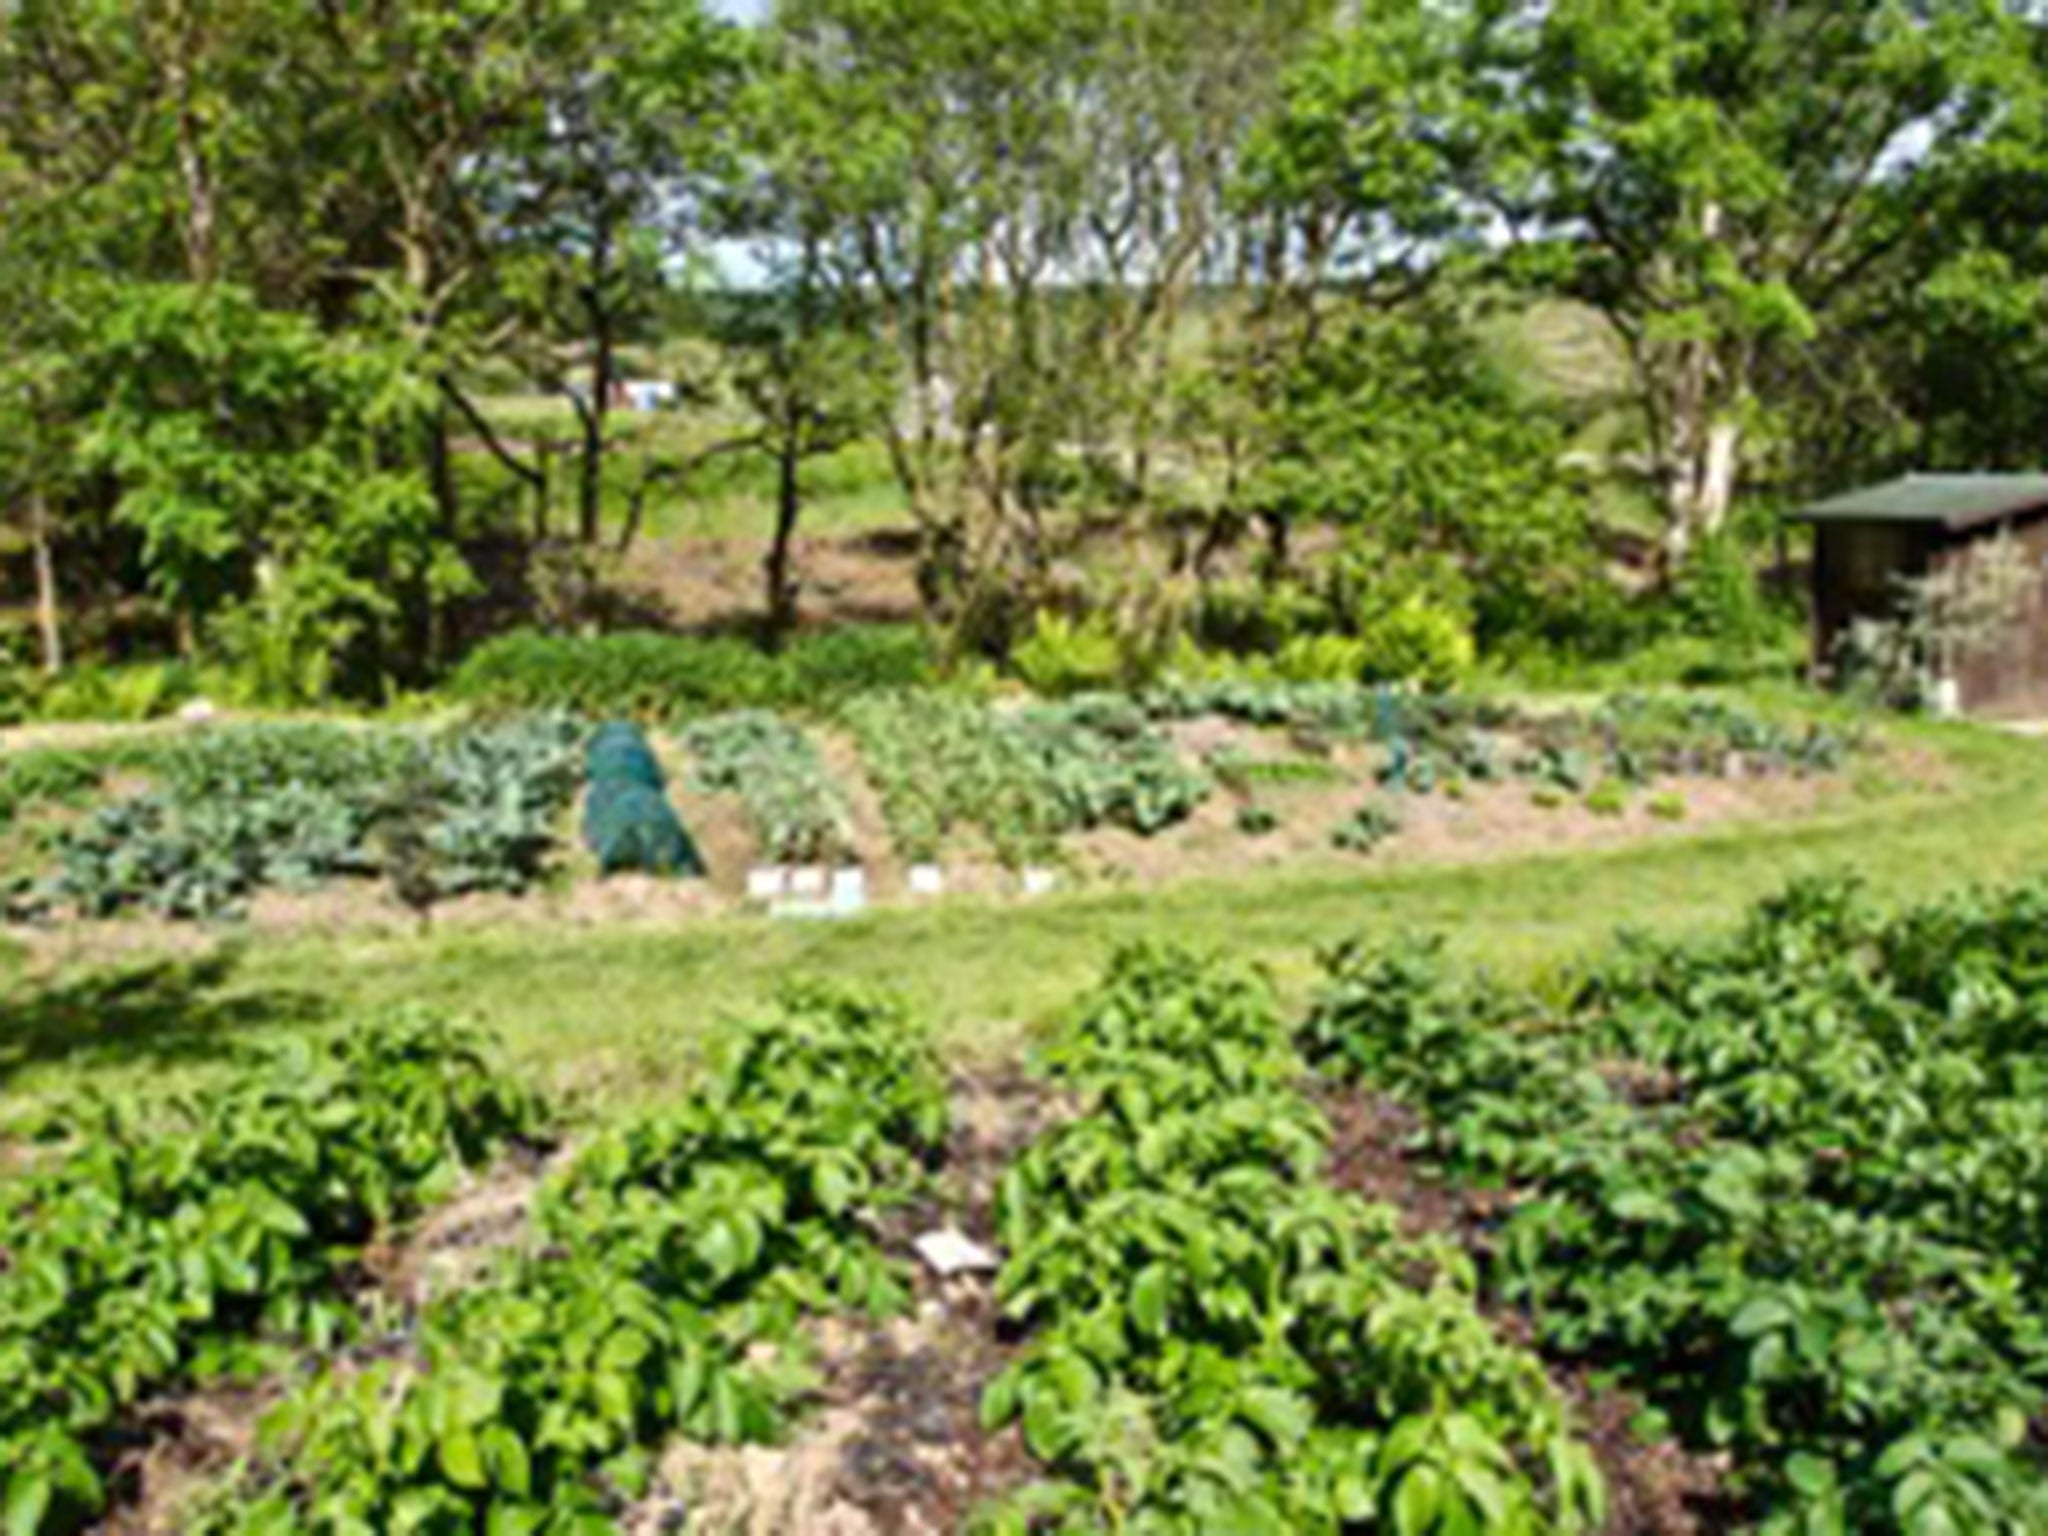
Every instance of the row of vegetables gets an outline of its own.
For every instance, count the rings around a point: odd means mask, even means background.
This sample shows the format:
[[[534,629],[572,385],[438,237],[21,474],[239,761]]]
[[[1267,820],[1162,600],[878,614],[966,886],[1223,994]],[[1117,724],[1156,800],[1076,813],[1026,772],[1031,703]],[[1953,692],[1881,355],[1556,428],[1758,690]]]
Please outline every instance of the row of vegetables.
[[[1767,1532],[2033,1533],[2048,1529],[2048,1225],[2048,884],[1884,914],[1842,885],[1805,884],[1762,906],[1734,936],[1681,946],[1628,942],[1574,981],[1529,994],[1451,965],[1438,943],[1403,941],[1340,948],[1300,1021],[1257,972],[1165,950],[1128,952],[1034,1056],[1053,1123],[1003,1173],[995,1202],[999,1301],[1022,1346],[982,1401],[989,1429],[1017,1425],[1038,1477],[977,1517],[987,1532],[1558,1532],[1601,1528],[1604,1484],[1546,1365],[1628,1388],[1650,1407],[1642,1427],[1719,1460],[1715,1528]],[[407,1015],[332,1034],[151,1114],[78,1103],[0,1184],[0,1497],[9,1536],[78,1529],[104,1505],[109,1460],[145,1397],[258,1366],[296,1380],[253,1459],[189,1517],[202,1531],[610,1531],[651,1487],[664,1441],[755,1442],[784,1434],[804,1400],[814,1318],[899,1309],[908,1291],[885,1211],[923,1191],[946,1139],[947,1084],[920,1031],[886,1002],[812,990],[720,1036],[689,1100],[591,1133],[540,1188],[530,1232],[472,1283],[406,1311],[364,1294],[365,1250],[507,1147],[547,1136],[550,1118],[459,1030]],[[1385,1148],[1470,1210],[1446,1232],[1417,1234],[1398,1210],[1333,1187],[1327,1103],[1364,1096],[1402,1104],[1420,1130]]]
[[[1760,907],[1737,935],[1715,944],[1629,945],[1561,1000],[1531,997],[1455,970],[1437,945],[1415,942],[1342,951],[1306,1034],[1311,1052],[1332,1076],[1399,1099],[1423,1117],[1420,1163],[1453,1183],[1506,1191],[1505,1213],[1480,1249],[1488,1293],[1530,1319],[1546,1351],[1600,1368],[1641,1394],[1687,1446],[1731,1458],[1736,1506],[1770,1536],[1841,1532],[2014,1533],[2048,1531],[2048,1031],[2048,884],[1977,895],[1886,917],[1852,886],[1809,882]]]
[[[879,1247],[873,1217],[912,1189],[947,1124],[944,1080],[918,1034],[891,1004],[800,990],[776,1013],[723,1035],[697,1092],[682,1105],[599,1131],[539,1191],[530,1240],[506,1249],[482,1278],[409,1311],[366,1281],[365,1254],[497,1153],[547,1135],[552,1120],[540,1102],[503,1077],[464,1031],[415,1015],[374,1021],[283,1052],[193,1099],[137,1113],[94,1102],[50,1125],[29,1169],[0,1182],[0,1528],[15,1536],[85,1529],[117,1494],[108,1473],[149,1397],[264,1369],[298,1383],[268,1416],[254,1457],[182,1511],[184,1528],[216,1532],[604,1532],[650,1483],[655,1453],[675,1434],[714,1444],[772,1440],[811,1381],[804,1320],[827,1311],[890,1312],[908,1296],[901,1265]]]
[[[1012,867],[1054,862],[1064,837],[1109,826],[1152,837],[1186,820],[1221,790],[1237,797],[1239,827],[1255,836],[1278,824],[1266,787],[1293,778],[1354,776],[1335,756],[1344,744],[1371,748],[1376,792],[1335,835],[1339,848],[1367,852],[1400,827],[1399,799],[1506,780],[1529,782],[1538,796],[1584,795],[1595,809],[1618,809],[1625,789],[1674,774],[1832,772],[1859,743],[1818,726],[1789,727],[1706,701],[1616,699],[1593,714],[1526,715],[1490,702],[1340,687],[1231,684],[1137,696],[1093,695],[1057,703],[1000,704],[941,690],[860,695],[837,714],[878,797],[895,853],[914,866],[974,846]],[[158,746],[124,765],[148,784],[67,823],[51,837],[50,871],[0,892],[13,916],[105,916],[133,906],[176,919],[239,915],[257,891],[408,872],[419,904],[474,891],[523,891],[544,877],[559,850],[562,816],[583,783],[585,840],[600,869],[701,874],[698,852],[675,817],[657,752],[637,726],[590,727],[558,715],[422,731],[290,725],[229,728]],[[848,766],[838,770],[815,732],[778,713],[744,711],[701,719],[678,735],[693,791],[736,798],[762,864],[827,865],[856,859]],[[85,760],[45,754],[0,764],[0,805],[90,802],[109,771]],[[1174,731],[1198,718],[1258,729],[1199,755],[1184,751]]]
[[[114,1100],[82,1099],[45,1125],[27,1168],[0,1182],[0,1519],[9,1536],[80,1529],[108,1502],[107,1465],[126,1418],[153,1391],[249,1367],[262,1339],[294,1339],[314,1348],[334,1345],[356,1326],[350,1291],[370,1239],[447,1192],[456,1176],[542,1128],[535,1100],[491,1067],[471,1035],[426,1018],[396,1014],[314,1044],[300,1043],[204,1092],[139,1108]]]
[[[1008,1317],[1031,1331],[1023,1357],[987,1389],[983,1416],[993,1426],[1015,1421],[1048,1476],[1014,1495],[991,1519],[991,1530],[1296,1536],[1344,1531],[1533,1533],[1599,1530],[1606,1509],[1603,1480],[1536,1356],[1507,1342],[1479,1310],[1472,1266],[1449,1242],[1403,1237],[1399,1212],[1323,1182],[1329,1126],[1301,1087],[1306,1068],[1267,981],[1254,973],[1175,952],[1131,951],[1039,1059],[1045,1082],[1077,1111],[1026,1149],[1001,1182],[997,1226],[1008,1257],[998,1287]]]

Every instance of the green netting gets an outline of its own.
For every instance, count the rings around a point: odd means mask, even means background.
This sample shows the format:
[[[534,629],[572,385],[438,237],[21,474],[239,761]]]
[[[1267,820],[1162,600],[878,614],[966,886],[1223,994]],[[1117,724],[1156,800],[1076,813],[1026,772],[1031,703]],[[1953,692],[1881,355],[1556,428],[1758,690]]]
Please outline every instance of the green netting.
[[[634,871],[674,875],[701,875],[705,871],[697,850],[663,794],[643,784],[613,778],[593,784],[585,802],[584,841],[605,874]]]
[[[665,789],[665,776],[645,737],[637,727],[624,723],[612,723],[599,728],[592,736],[586,749],[585,762],[586,777],[593,783],[609,780],[625,780],[658,791]]]

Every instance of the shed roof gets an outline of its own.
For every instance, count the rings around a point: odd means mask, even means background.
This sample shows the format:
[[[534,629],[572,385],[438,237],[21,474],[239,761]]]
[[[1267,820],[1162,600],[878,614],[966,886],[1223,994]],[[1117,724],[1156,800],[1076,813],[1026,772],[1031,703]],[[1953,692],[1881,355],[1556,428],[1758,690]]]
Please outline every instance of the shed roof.
[[[1985,474],[1918,475],[1852,492],[1797,510],[1792,516],[1800,521],[1889,521],[1939,524],[1951,531],[1962,531],[2011,516],[2048,509],[2048,474]]]

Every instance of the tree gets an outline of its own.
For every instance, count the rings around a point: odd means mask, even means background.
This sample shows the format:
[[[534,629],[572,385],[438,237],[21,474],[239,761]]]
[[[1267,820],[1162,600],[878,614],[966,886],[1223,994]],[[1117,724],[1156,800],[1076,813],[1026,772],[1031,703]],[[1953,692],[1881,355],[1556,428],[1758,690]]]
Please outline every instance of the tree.
[[[262,309],[246,291],[224,284],[114,284],[103,291],[78,348],[77,366],[93,408],[80,425],[79,463],[113,487],[115,517],[138,534],[148,583],[179,619],[192,649],[203,631],[245,666],[266,693],[290,701],[320,698],[338,681],[362,685],[406,670],[401,593],[422,587],[440,602],[464,586],[468,574],[452,544],[440,536],[432,497],[417,459],[403,451],[434,404],[430,381],[401,346],[327,337],[301,316]]]
[[[987,0],[785,0],[776,13],[773,66],[783,139],[770,173],[829,236],[827,272],[872,307],[876,336],[892,358],[899,400],[877,425],[922,536],[921,583],[928,612],[973,643],[996,638],[1040,595],[1063,538],[1107,510],[1140,520],[1159,494],[1160,452],[1172,433],[1166,385],[1197,285],[1231,271],[1228,208],[1245,134],[1276,94],[1285,63],[1312,38],[1333,7],[1308,0],[1186,5],[1143,0],[991,5]],[[1062,509],[1080,513],[1062,530],[1053,519]]]
[[[1747,468],[1769,444],[1788,401],[1782,383],[1805,350],[1879,289],[1897,290],[1902,264],[1923,257],[1935,215],[1923,198],[1941,167],[1970,154],[2036,95],[2028,26],[1995,0],[1936,0],[1905,7],[1883,0],[1556,0],[1428,6],[1417,0],[1373,0],[1294,100],[1279,188],[1299,205],[1346,218],[1352,247],[1378,251],[1405,241],[1434,263],[1448,244],[1497,255],[1502,273],[1595,306],[1622,345],[1671,567],[1723,524]]]
[[[1984,0],[1934,0],[1907,8],[1884,0],[1803,0],[1761,7],[1744,0],[1561,0],[1482,21],[1485,49],[1500,80],[1476,190],[1491,209],[1532,242],[1529,270],[1600,309],[1625,347],[1666,527],[1666,558],[1676,567],[1697,539],[1722,527],[1755,444],[1783,402],[1763,393],[1772,372],[1835,324],[1874,286],[1891,283],[1930,214],[1922,201],[1931,171],[1996,131],[2026,73],[2027,31],[2014,15]]]
[[[733,360],[733,388],[759,432],[751,439],[775,466],[775,526],[764,565],[767,635],[778,647],[797,627],[799,586],[791,558],[803,508],[802,469],[806,460],[837,451],[863,437],[888,405],[887,372],[845,295],[825,281],[817,240],[802,238],[794,252],[762,251],[772,280],[760,293],[735,296],[722,307],[715,333]]]
[[[572,36],[559,40],[560,56],[548,65],[543,108],[494,145],[491,156],[493,227],[514,251],[506,286],[523,322],[523,350],[539,375],[572,404],[582,432],[577,495],[579,541],[589,550],[600,543],[611,412],[621,343],[650,324],[672,267],[692,254],[689,232],[721,174],[731,148],[733,95],[742,77],[744,56],[735,32],[695,3],[615,2],[580,8]]]

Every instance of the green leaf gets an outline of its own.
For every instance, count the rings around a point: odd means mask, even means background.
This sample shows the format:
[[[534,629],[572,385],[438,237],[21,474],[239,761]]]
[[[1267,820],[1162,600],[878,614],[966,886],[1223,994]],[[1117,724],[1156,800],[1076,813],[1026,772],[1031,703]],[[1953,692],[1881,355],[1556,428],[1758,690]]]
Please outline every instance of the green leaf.
[[[1164,1337],[1167,1329],[1172,1273],[1164,1263],[1155,1263],[1142,1270],[1133,1282],[1130,1299],[1130,1314],[1140,1331],[1154,1338]]]
[[[18,1469],[9,1477],[5,1510],[7,1536],[35,1536],[51,1503],[53,1490],[46,1476],[40,1472]]]
[[[465,1427],[444,1434],[437,1443],[438,1460],[442,1470],[452,1484],[466,1490],[479,1490],[487,1486],[488,1479],[482,1453],[476,1435]]]

